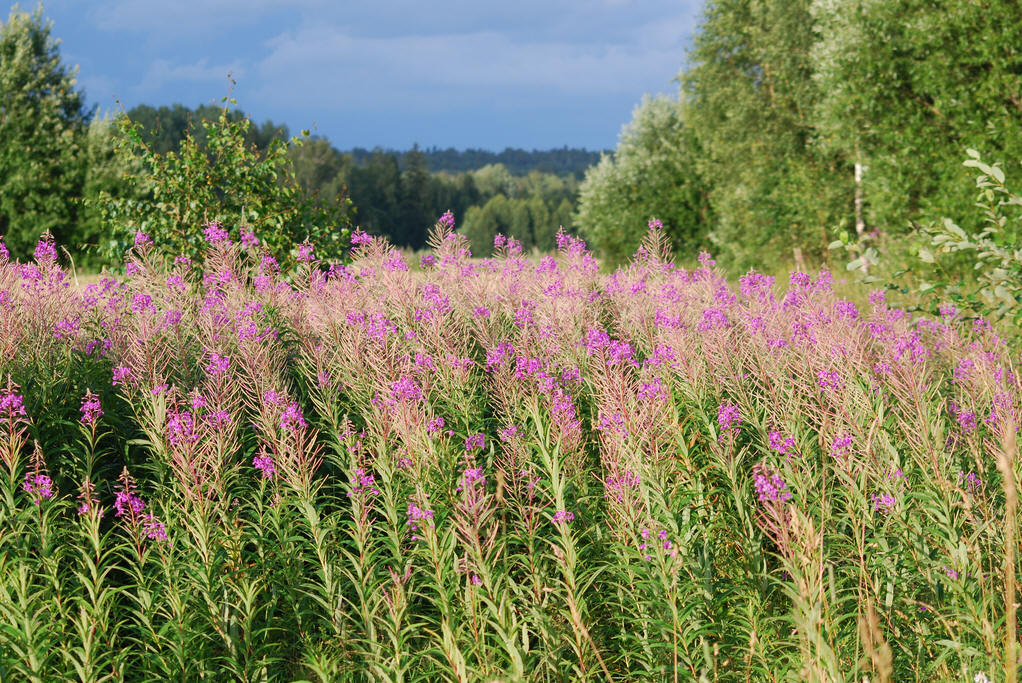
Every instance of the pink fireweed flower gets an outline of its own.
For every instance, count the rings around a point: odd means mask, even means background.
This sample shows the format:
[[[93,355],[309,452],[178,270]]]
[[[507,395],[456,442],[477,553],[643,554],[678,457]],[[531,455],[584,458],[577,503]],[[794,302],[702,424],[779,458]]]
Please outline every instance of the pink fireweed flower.
[[[426,426],[426,431],[429,436],[434,437],[441,434],[445,426],[445,421],[443,417],[436,417],[429,421]]]
[[[381,495],[381,490],[377,487],[374,475],[366,472],[364,468],[357,468],[352,484],[352,490],[347,493],[347,497],[351,498],[357,496],[361,497],[376,496]]]
[[[520,434],[521,432],[520,428],[516,425],[512,425],[500,431],[499,434],[500,439],[505,442],[509,441]]]
[[[555,524],[570,524],[575,519],[575,515],[571,512],[566,510],[559,510],[552,516],[552,522]]]
[[[130,368],[119,366],[113,369],[112,376],[112,385],[114,386],[123,385],[130,376],[131,372]]]
[[[441,225],[449,229],[453,229],[455,224],[455,219],[453,214],[451,211],[447,211],[439,217],[438,222]]]
[[[791,499],[792,493],[787,489],[787,485],[779,475],[762,470],[757,472],[754,477],[754,487],[758,497],[761,502],[785,502]]]
[[[733,428],[737,434],[741,420],[739,405],[727,403],[721,403],[718,408],[717,422],[723,433],[729,431]]]
[[[241,234],[241,244],[245,249],[253,248],[259,245],[259,241],[254,232],[250,231],[246,231]]]
[[[27,473],[25,479],[23,486],[25,492],[34,497],[33,502],[36,505],[40,505],[43,499],[48,499],[54,496],[51,478],[43,472]]]
[[[436,257],[432,254],[423,254],[420,259],[420,267],[425,269],[434,266],[436,263]]]
[[[194,443],[198,440],[199,436],[195,429],[195,424],[191,411],[174,411],[168,416],[167,429],[167,438],[169,443],[173,446],[182,446]]]
[[[3,240],[0,240],[0,260],[4,261],[8,261],[10,258],[10,254]]]
[[[144,536],[150,540],[163,541],[167,540],[167,536],[164,524],[160,521],[152,513],[148,513],[142,516],[142,531]]]
[[[874,511],[889,514],[896,508],[897,502],[896,498],[893,495],[886,493],[874,494],[872,497]]]
[[[15,391],[13,387],[9,387],[0,392],[0,410],[10,422],[16,422],[23,421],[26,416],[24,405],[23,397]]]
[[[783,455],[794,454],[795,439],[792,437],[785,438],[779,431],[772,431],[768,433],[769,448]]]
[[[839,374],[835,371],[820,371],[817,373],[818,381],[818,385],[821,389],[828,390],[826,389],[840,390],[843,386],[843,382]]]
[[[298,428],[304,429],[307,425],[301,410],[297,402],[291,402],[280,417],[280,428],[285,431],[293,432]]]
[[[830,449],[831,455],[838,457],[846,455],[850,452],[853,442],[852,436],[845,434],[836,438],[832,443]]]
[[[221,227],[219,223],[214,221],[206,224],[203,231],[205,240],[210,244],[216,244],[225,242],[230,243],[229,233]]]
[[[42,237],[38,242],[33,254],[35,261],[41,263],[45,261],[55,262],[57,258],[57,251],[53,237],[48,234]]]
[[[371,235],[360,230],[356,230],[350,237],[350,242],[353,247],[358,246],[362,246],[370,244],[372,241]]]
[[[81,414],[81,423],[89,426],[94,426],[103,413],[98,395],[93,394],[91,390],[87,390],[86,394],[83,398],[80,410]]]
[[[420,508],[417,504],[410,502],[407,509],[409,527],[414,531],[418,530],[420,524],[424,523],[430,528],[434,528],[434,514],[432,510]]]
[[[467,452],[471,452],[475,450],[482,450],[485,446],[485,436],[481,432],[467,437],[465,444],[465,449]]]
[[[419,384],[413,379],[409,377],[402,377],[391,385],[391,397],[396,401],[404,403],[413,403],[423,399],[423,393]]]
[[[469,491],[475,488],[476,485],[485,486],[486,479],[481,468],[469,468],[465,470],[456,491]]]
[[[147,234],[141,231],[136,231],[134,238],[134,248],[141,248],[152,243],[151,237]]]
[[[136,515],[141,514],[145,507],[145,503],[140,497],[130,490],[122,490],[116,492],[114,505],[116,517],[121,517],[125,515]]]
[[[229,427],[232,419],[229,411],[225,410],[217,410],[207,413],[204,417],[205,422],[211,426],[215,430],[221,430]]]
[[[958,472],[958,486],[964,486],[967,493],[974,494],[980,491],[983,487],[983,483],[980,477],[975,472],[971,472],[967,474],[963,472]]]
[[[308,242],[304,242],[298,246],[298,253],[297,260],[300,262],[311,262],[313,259],[313,255],[314,245]]]
[[[657,377],[650,383],[642,382],[639,390],[636,397],[642,402],[667,400],[667,393],[663,386],[661,379]]]
[[[648,221],[648,229],[662,229],[663,227],[662,221],[654,217]]]
[[[257,469],[261,471],[263,479],[273,479],[277,471],[273,459],[268,455],[263,455],[255,456],[253,459],[253,464]]]
[[[631,497],[639,488],[641,481],[639,475],[627,470],[618,476],[612,476],[607,478],[605,482],[605,498],[611,498],[618,502],[623,502]]]
[[[209,352],[209,361],[205,368],[206,373],[211,376],[222,374],[228,370],[230,365],[230,358],[227,356],[222,356],[215,352]]]

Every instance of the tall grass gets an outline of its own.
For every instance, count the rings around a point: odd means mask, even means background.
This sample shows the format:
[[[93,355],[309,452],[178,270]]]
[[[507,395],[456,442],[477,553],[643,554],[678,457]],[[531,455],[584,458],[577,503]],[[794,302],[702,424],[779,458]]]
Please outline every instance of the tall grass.
[[[74,288],[46,239],[28,264],[0,261],[0,680],[361,680],[544,681],[1017,680],[1019,381],[1009,349],[993,327],[944,308],[939,319],[913,319],[876,293],[861,307],[835,295],[828,273],[792,273],[785,288],[752,271],[731,287],[707,254],[693,271],[675,267],[662,234],[654,228],[628,267],[603,275],[582,241],[560,234],[558,256],[527,260],[514,240],[498,238],[493,258],[478,260],[445,218],[414,271],[386,242],[358,233],[351,263],[325,267],[306,243],[296,270],[285,273],[250,240],[242,247],[211,225],[203,265],[163,257],[142,233],[126,257],[127,276]]]

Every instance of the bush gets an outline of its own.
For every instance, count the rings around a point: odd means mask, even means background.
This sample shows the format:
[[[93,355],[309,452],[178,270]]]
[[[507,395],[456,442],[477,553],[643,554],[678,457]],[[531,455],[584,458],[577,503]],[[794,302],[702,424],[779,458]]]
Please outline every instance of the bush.
[[[117,198],[104,191],[97,202],[112,235],[105,248],[107,256],[118,260],[132,243],[136,232],[149,234],[160,249],[171,255],[185,255],[197,261],[202,257],[203,227],[212,223],[221,224],[235,239],[254,234],[264,248],[282,264],[294,261],[293,244],[306,239],[315,243],[319,258],[338,258],[349,244],[348,200],[326,205],[306,196],[296,180],[287,144],[275,138],[262,155],[245,142],[251,123],[250,119],[232,120],[229,107],[235,101],[226,99],[218,121],[201,121],[207,143],[203,148],[189,132],[176,152],[159,154],[144,142],[141,126],[123,115],[115,122],[119,132],[117,153],[127,165],[133,162],[142,168],[140,174],[124,178],[132,190]],[[303,139],[295,136],[289,144],[300,145]]]

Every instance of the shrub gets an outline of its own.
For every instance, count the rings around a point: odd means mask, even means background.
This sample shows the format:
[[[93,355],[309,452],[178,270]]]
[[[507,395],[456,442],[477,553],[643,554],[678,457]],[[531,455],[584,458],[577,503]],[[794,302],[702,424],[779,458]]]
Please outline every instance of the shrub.
[[[189,132],[176,152],[156,153],[144,142],[141,127],[123,115],[118,118],[118,154],[126,164],[142,168],[138,174],[125,177],[131,189],[117,198],[104,191],[96,202],[113,234],[105,249],[107,256],[118,260],[133,242],[136,231],[150,235],[159,249],[170,255],[184,255],[201,260],[204,228],[212,223],[222,226],[234,239],[251,241],[251,235],[282,264],[293,261],[297,254],[292,245],[305,239],[316,243],[320,258],[338,258],[349,244],[348,200],[326,205],[306,196],[296,180],[286,144],[274,138],[263,155],[245,142],[251,123],[248,118],[236,120],[229,116],[229,105],[236,103],[226,98],[218,121],[201,121],[207,143],[202,147]],[[289,144],[300,145],[303,139],[295,136]]]

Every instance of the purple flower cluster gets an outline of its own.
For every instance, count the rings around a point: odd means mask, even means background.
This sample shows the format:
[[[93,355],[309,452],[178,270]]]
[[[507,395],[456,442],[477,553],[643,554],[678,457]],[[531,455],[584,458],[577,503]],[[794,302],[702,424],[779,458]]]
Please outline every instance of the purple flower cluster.
[[[723,433],[734,429],[737,434],[741,420],[740,409],[738,405],[729,403],[721,403],[718,408],[717,422]]]
[[[551,520],[555,524],[560,524],[562,523],[566,525],[571,523],[575,518],[574,513],[563,509],[556,511]]]
[[[0,392],[0,413],[6,413],[5,417],[12,422],[17,422],[23,420],[26,416],[23,399],[23,397],[12,389],[6,389]]]
[[[481,468],[476,467],[466,469],[460,478],[460,482],[457,488],[459,492],[463,491],[467,492],[473,490],[478,485],[484,487],[486,483],[486,479]]]
[[[465,451],[470,452],[477,450],[482,450],[485,446],[485,436],[481,433],[478,433],[470,436],[466,439],[465,446]]]
[[[791,499],[792,493],[787,489],[787,485],[779,475],[762,470],[757,472],[754,477],[754,487],[758,497],[761,502],[785,502]]]
[[[26,474],[23,486],[25,492],[34,497],[33,501],[35,505],[40,505],[43,499],[47,499],[52,498],[54,494],[52,486],[52,481],[50,477],[44,473],[40,472]]]
[[[403,376],[391,385],[391,396],[395,401],[403,403],[413,403],[423,399],[423,392],[419,384],[411,377]]]
[[[88,426],[94,426],[103,413],[99,397],[88,390],[83,398],[80,410],[81,414],[81,422]]]
[[[173,411],[168,415],[167,430],[167,438],[169,443],[173,446],[181,447],[195,443],[198,439],[199,435],[196,431],[193,416],[190,411]]]
[[[57,259],[57,251],[53,237],[49,235],[45,235],[42,239],[39,240],[33,254],[35,261],[39,263],[47,262],[54,263]]]
[[[293,432],[297,429],[305,429],[307,425],[301,410],[297,402],[292,401],[287,407],[281,415],[279,424],[281,429],[287,432]]]
[[[205,368],[206,373],[211,376],[215,376],[224,373],[229,369],[230,363],[230,358],[225,355],[221,355],[215,352],[209,352],[209,361]]]
[[[352,484],[352,490],[347,493],[347,497],[358,497],[377,496],[381,494],[381,490],[377,487],[374,475],[369,473],[363,468],[358,468],[355,473],[354,480]]]
[[[229,233],[221,227],[219,223],[215,222],[211,222],[206,224],[203,231],[205,240],[210,244],[229,243],[230,241]]]
[[[267,454],[258,455],[253,458],[253,464],[257,469],[261,471],[262,479],[272,479],[276,475],[277,471],[273,460],[271,456]]]
[[[116,517],[121,517],[125,515],[137,515],[141,514],[145,507],[145,503],[140,497],[130,490],[122,490],[116,492],[114,505]]]
[[[418,531],[420,524],[424,524],[430,528],[434,528],[434,514],[433,510],[421,508],[413,502],[410,502],[407,509],[410,528],[414,531]],[[411,540],[417,540],[417,536],[413,535]]]

